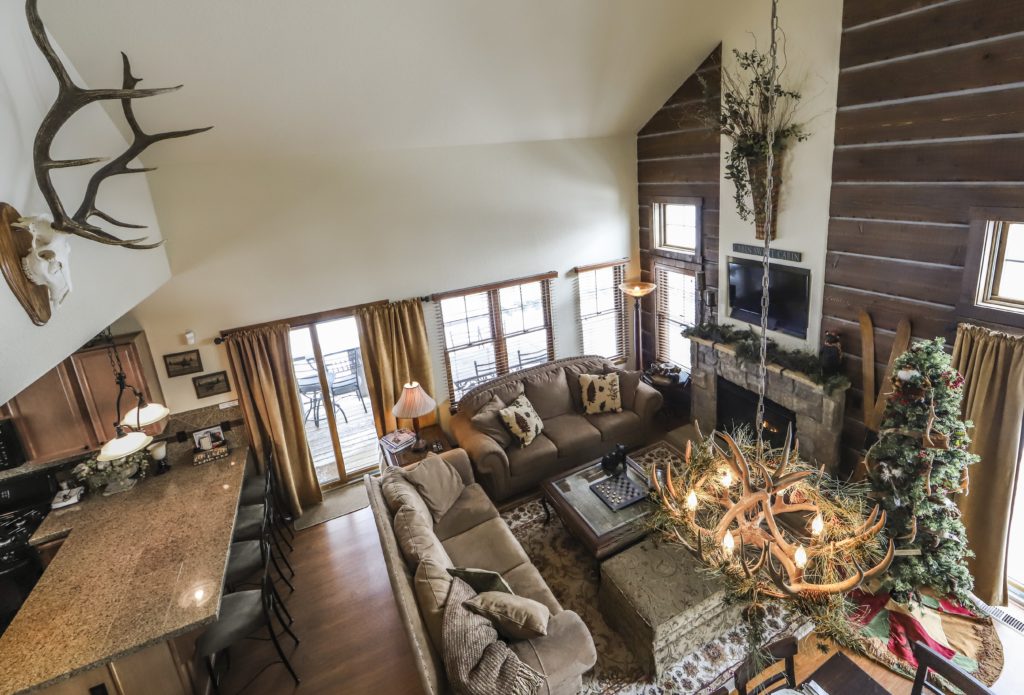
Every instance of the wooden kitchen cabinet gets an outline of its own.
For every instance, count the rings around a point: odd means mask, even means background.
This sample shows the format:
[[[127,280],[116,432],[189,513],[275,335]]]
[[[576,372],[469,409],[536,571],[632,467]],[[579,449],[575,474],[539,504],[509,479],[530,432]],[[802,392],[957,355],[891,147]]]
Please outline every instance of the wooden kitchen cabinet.
[[[40,463],[94,450],[116,435],[114,430],[118,391],[105,342],[78,350],[2,407],[14,422],[29,461]],[[164,402],[153,358],[143,332],[114,337],[115,346],[129,383],[138,388],[150,402]],[[128,390],[122,400],[122,414],[135,406],[134,395]]]
[[[6,407],[14,423],[28,460],[41,462],[69,456],[96,448],[100,445],[94,429],[83,416],[84,406],[73,371],[66,360],[47,373],[7,403]]]
[[[116,436],[114,424],[117,419],[117,404],[118,388],[114,380],[107,345],[102,344],[95,347],[78,351],[69,358],[75,375],[81,388],[90,424],[102,443]],[[115,338],[115,347],[129,384],[140,389],[148,401],[163,402],[163,397],[148,344],[142,332]],[[133,395],[129,389],[122,399],[122,415],[136,405]]]

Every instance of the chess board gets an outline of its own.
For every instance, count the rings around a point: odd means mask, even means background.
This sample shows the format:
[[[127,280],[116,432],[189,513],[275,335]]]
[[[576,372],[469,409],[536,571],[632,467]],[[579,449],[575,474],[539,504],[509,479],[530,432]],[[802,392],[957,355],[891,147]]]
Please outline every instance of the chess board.
[[[606,478],[590,485],[590,489],[613,511],[617,511],[648,497],[648,491],[630,480],[625,474],[616,476]]]

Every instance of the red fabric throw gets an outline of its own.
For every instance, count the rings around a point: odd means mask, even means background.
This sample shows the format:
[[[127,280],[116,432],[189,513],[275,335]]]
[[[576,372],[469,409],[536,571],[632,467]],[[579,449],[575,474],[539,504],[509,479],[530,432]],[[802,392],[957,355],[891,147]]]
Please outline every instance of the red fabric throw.
[[[859,591],[849,593],[849,599],[857,606],[850,619],[859,627],[859,641],[866,654],[896,672],[912,677],[918,665],[911,648],[915,642],[921,642],[988,684],[994,682],[1002,667],[1002,649],[990,618],[947,598],[939,599],[926,594],[908,605],[895,602],[888,593],[871,594]]]
[[[909,614],[901,611],[889,611],[890,627],[890,633],[889,650],[908,663],[915,669],[918,665],[912,651],[913,643],[919,641],[930,647],[947,659],[951,659],[957,652],[932,638],[924,628],[924,626]]]

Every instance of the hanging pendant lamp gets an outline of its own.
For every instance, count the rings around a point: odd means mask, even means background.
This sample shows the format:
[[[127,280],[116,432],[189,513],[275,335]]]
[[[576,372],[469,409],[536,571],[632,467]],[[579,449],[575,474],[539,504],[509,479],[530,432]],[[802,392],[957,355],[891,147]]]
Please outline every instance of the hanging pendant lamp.
[[[160,421],[169,415],[169,409],[158,403],[148,403],[142,393],[135,387],[127,383],[127,377],[116,349],[110,329],[108,327],[103,334],[108,344],[108,354],[118,393],[116,405],[117,419],[114,424],[116,436],[104,444],[97,457],[97,461],[110,461],[119,459],[142,450],[153,442],[153,437],[139,430],[146,426]],[[122,419],[121,412],[122,398],[127,390],[131,390],[136,399],[136,405]]]

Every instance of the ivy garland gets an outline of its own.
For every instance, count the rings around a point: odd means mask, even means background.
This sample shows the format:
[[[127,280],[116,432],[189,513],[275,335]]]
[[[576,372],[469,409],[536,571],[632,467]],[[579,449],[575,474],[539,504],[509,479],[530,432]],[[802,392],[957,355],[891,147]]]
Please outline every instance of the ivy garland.
[[[773,339],[768,339],[767,357],[769,361],[789,370],[801,372],[820,385],[830,394],[836,390],[847,388],[851,383],[844,374],[826,374],[821,358],[812,351],[790,350],[780,347]],[[684,329],[682,334],[686,337],[694,337],[730,345],[736,349],[736,354],[740,361],[747,364],[760,362],[760,336],[751,328],[743,329],[712,322],[706,322]]]

